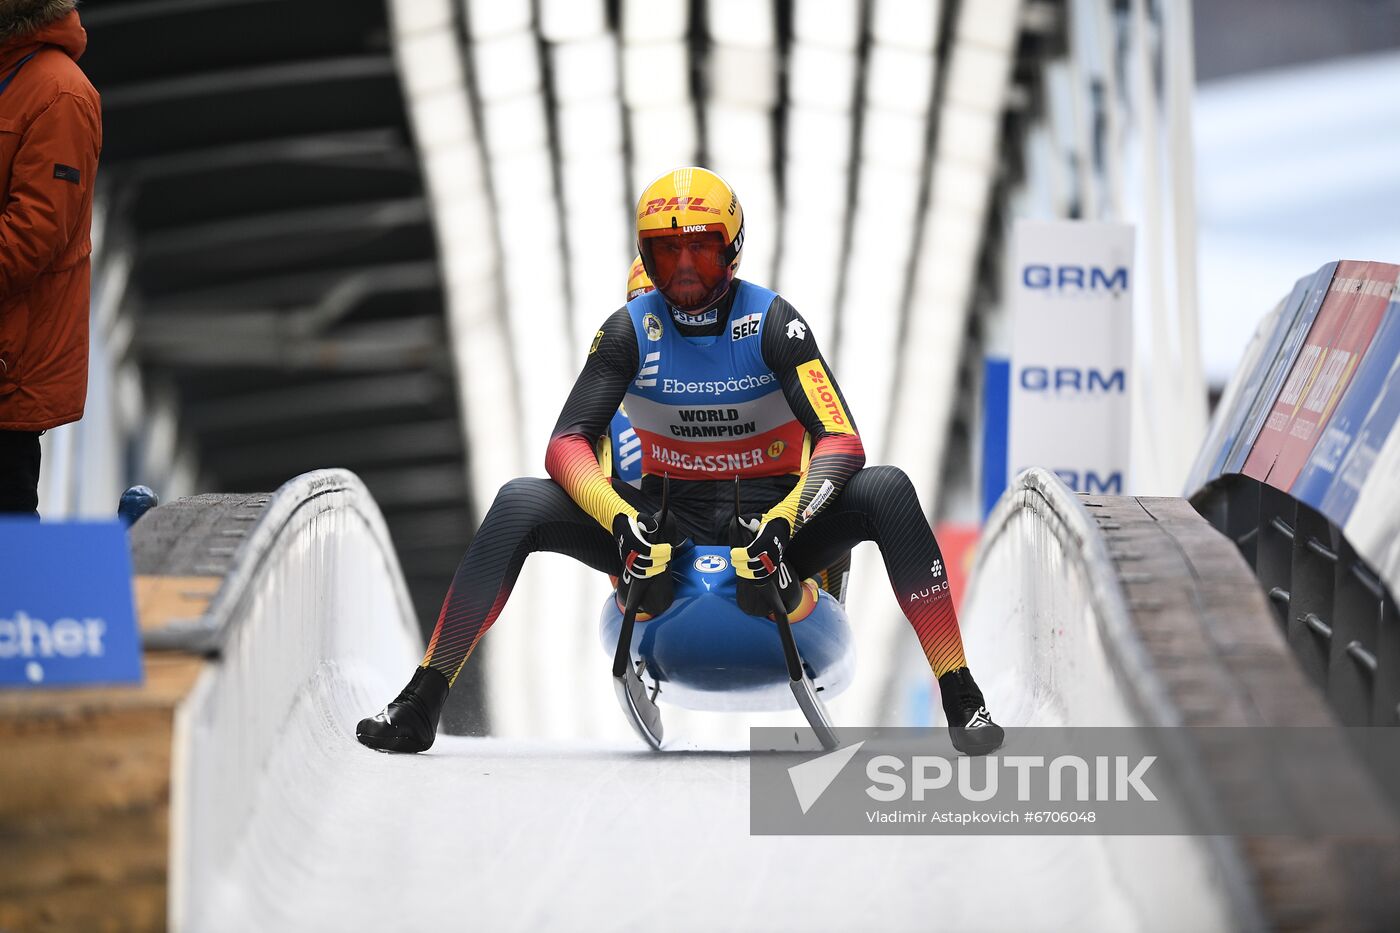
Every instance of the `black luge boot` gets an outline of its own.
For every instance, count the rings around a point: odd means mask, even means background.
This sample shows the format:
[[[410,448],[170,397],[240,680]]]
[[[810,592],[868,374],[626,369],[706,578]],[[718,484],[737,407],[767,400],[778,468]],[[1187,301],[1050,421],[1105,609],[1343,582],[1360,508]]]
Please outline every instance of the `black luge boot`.
[[[968,668],[963,667],[947,673],[938,679],[943,707],[946,715],[952,744],[958,751],[971,756],[988,754],[1001,746],[1004,740],[1004,730],[993,722],[986,708],[983,696]]]
[[[448,680],[440,671],[430,667],[419,667],[409,683],[385,709],[373,717],[362,719],[357,726],[356,735],[361,744],[380,751],[411,753],[421,752],[431,747],[435,739],[437,724],[449,690]]]

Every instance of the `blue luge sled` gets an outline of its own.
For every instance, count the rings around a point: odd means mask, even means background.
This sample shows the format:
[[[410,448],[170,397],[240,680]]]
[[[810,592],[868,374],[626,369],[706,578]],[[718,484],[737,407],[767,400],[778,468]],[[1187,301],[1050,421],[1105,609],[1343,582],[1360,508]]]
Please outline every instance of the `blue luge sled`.
[[[631,645],[633,669],[641,662],[641,678],[656,700],[689,709],[723,711],[768,711],[800,708],[791,686],[778,624],[770,618],[754,616],[741,611],[736,602],[738,580],[726,547],[686,545],[676,547],[670,567],[676,590],[673,604],[656,618],[638,617]],[[791,627],[806,673],[824,701],[836,696],[850,684],[855,668],[854,648],[844,607],[833,597],[806,580],[802,604],[790,614]],[[603,648],[611,655],[616,648],[624,614],[615,596],[610,595],[601,610],[600,635]]]

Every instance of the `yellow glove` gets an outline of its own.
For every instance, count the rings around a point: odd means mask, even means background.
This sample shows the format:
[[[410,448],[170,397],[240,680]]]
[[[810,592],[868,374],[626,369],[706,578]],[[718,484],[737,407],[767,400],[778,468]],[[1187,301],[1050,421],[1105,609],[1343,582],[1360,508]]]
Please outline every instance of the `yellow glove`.
[[[672,555],[672,545],[666,542],[652,543],[648,538],[657,534],[659,529],[648,525],[653,519],[647,516],[632,517],[625,514],[619,514],[613,520],[613,535],[617,542],[624,575],[639,579],[649,579],[666,571]]]
[[[731,559],[737,574],[743,578],[756,581],[764,580],[782,569],[785,549],[790,539],[790,526],[786,519],[778,517],[760,523],[760,519],[740,519],[740,523],[755,532],[755,538],[748,546],[731,548]],[[779,578],[786,582],[786,572]]]

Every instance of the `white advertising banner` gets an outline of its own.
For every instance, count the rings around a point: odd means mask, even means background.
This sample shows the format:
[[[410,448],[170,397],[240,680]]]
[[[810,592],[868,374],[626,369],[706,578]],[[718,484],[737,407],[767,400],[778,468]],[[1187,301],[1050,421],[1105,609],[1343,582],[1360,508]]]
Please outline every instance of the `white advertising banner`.
[[[1009,480],[1032,465],[1055,471],[1074,491],[1123,495],[1130,456],[1133,255],[1135,234],[1131,225],[1092,222],[1020,220],[1014,230],[1011,295],[1012,342],[1008,455]]]

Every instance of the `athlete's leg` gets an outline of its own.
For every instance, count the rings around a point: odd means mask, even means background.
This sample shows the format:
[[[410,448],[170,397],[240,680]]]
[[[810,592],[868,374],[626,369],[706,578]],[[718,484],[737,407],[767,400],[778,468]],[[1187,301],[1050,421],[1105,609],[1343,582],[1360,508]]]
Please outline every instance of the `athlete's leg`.
[[[966,751],[985,753],[1000,744],[1000,731],[987,716],[981,694],[968,670],[942,556],[912,484],[903,471],[890,465],[860,469],[848,482],[836,501],[795,535],[786,555],[799,578],[819,572],[860,541],[875,541],[880,548],[892,589],[903,613],[910,622],[938,682],[956,745]]]
[[[850,479],[835,503],[795,536],[788,551],[796,575],[804,577],[820,571],[860,541],[873,541],[879,546],[896,599],[914,629],[936,677],[965,665],[962,643],[939,548],[927,522],[913,486],[903,471],[890,465],[863,468]]]
[[[499,491],[455,573],[423,661],[407,687],[380,715],[360,722],[357,734],[361,742],[376,748],[398,751],[419,751],[431,746],[440,709],[452,684],[478,642],[502,611],[528,554],[539,550],[566,554],[605,574],[621,572],[617,546],[610,534],[573,502],[562,488],[549,478],[519,478],[506,483]],[[638,499],[634,504],[644,508],[639,492],[623,484],[614,484],[623,496]]]
[[[566,554],[603,573],[619,573],[618,549],[609,532],[579,508],[561,487],[549,478],[519,478],[506,483],[499,491],[453,577],[422,664],[440,671],[452,684],[477,643],[502,611],[528,554],[539,550]]]

